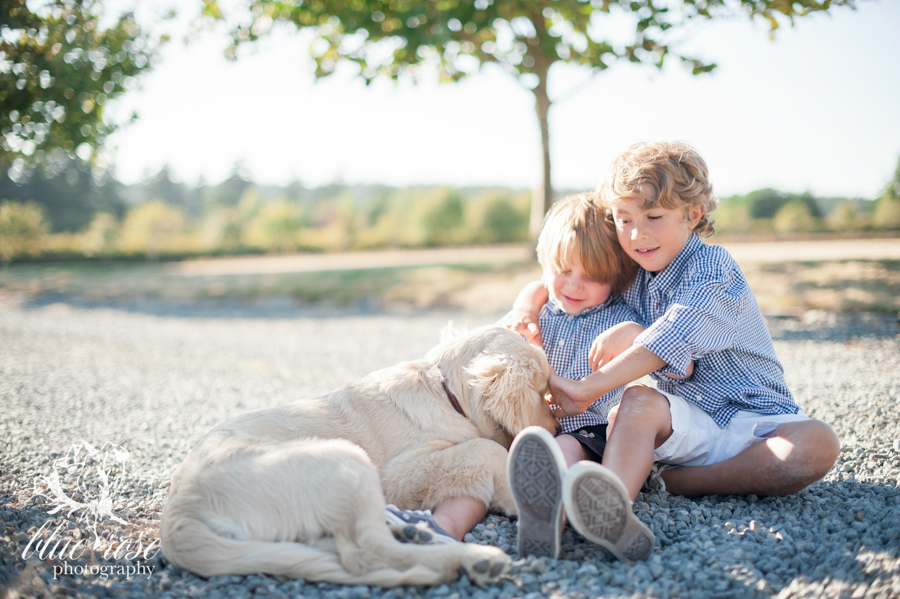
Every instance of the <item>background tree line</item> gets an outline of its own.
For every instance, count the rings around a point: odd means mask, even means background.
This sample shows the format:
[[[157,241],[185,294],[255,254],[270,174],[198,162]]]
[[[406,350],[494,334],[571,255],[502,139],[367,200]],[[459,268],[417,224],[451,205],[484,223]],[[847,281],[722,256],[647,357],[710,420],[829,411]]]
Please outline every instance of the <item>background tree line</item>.
[[[172,179],[167,167],[141,184],[127,186],[108,176],[95,177],[85,165],[74,161],[58,172],[34,171],[27,181],[13,182],[6,173],[0,176],[0,257],[3,261],[72,258],[172,258],[195,255],[311,251],[335,251],[519,242],[528,241],[531,192],[526,189],[426,187],[395,188],[381,185],[346,185],[338,183],[311,189],[297,182],[284,186],[255,185],[236,166],[231,177],[215,185],[190,186]],[[731,236],[827,232],[900,231],[900,164],[879,199],[824,198],[765,189],[721,199],[715,215],[718,234]]]
[[[51,175],[36,171],[29,181],[17,183],[0,174],[0,256],[4,261],[92,257],[105,258],[145,257],[149,259],[195,255],[309,251],[335,251],[380,248],[516,242],[527,240],[530,191],[501,188],[393,187],[378,185],[346,185],[338,183],[310,189],[297,182],[284,186],[255,185],[237,169],[222,183],[192,187],[172,180],[167,168],[142,184],[126,186],[109,177],[95,178],[75,163],[67,173]]]

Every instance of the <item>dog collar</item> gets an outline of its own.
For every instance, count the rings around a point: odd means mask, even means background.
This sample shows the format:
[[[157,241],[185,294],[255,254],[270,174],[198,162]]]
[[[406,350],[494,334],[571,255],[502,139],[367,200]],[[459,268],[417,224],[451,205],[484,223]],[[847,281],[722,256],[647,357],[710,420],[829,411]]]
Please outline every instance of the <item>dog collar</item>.
[[[461,415],[465,418],[467,418],[466,414],[462,409],[456,397],[449,388],[444,377],[441,382],[448,399],[455,410]]]

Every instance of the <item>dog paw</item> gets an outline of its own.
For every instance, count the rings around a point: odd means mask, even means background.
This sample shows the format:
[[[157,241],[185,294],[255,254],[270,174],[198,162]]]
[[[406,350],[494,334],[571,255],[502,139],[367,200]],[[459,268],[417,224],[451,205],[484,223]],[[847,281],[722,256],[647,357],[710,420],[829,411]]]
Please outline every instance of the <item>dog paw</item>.
[[[405,525],[389,525],[392,533],[397,540],[403,543],[424,544],[432,544],[436,542],[435,536],[426,526],[422,525],[417,526],[410,524]]]
[[[496,547],[476,545],[467,545],[474,550],[464,558],[462,569],[472,582],[479,586],[494,583],[510,570],[512,560],[509,555]]]

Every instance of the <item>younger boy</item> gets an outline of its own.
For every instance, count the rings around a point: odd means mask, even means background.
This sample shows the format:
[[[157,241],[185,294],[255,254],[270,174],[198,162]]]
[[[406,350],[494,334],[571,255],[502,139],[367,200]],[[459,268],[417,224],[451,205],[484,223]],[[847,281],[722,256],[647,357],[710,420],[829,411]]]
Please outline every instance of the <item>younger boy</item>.
[[[638,266],[625,255],[616,239],[615,229],[607,220],[595,194],[580,194],[558,200],[546,215],[537,246],[538,259],[543,271],[542,283],[548,292],[548,301],[541,307],[539,317],[541,342],[553,370],[561,376],[578,380],[591,373],[589,354],[593,343],[599,334],[620,323],[636,320],[638,316],[618,295],[632,283]],[[585,459],[600,462],[606,441],[607,415],[620,398],[622,389],[616,388],[599,395],[579,414],[560,418],[561,434],[554,439],[545,429],[534,427],[519,437],[511,451],[509,474],[510,485],[518,510],[518,551],[520,558],[529,555],[558,557],[559,539],[564,520],[562,512],[562,474],[568,466]]]
[[[671,493],[692,496],[719,493],[782,495],[796,492],[823,477],[835,462],[840,445],[831,427],[806,417],[792,398],[760,310],[739,267],[724,249],[704,244],[699,237],[714,232],[709,213],[716,205],[705,162],[692,147],[679,143],[654,143],[635,145],[616,159],[603,186],[604,202],[609,208],[622,249],[641,266],[634,284],[623,296],[648,327],[620,326],[600,338],[591,355],[597,371],[578,382],[551,374],[550,389],[560,417],[580,414],[597,396],[651,373],[660,390],[637,384],[626,389],[612,422],[602,464],[579,462],[564,474],[563,499],[567,516],[577,531],[621,558],[638,559],[648,556],[653,536],[635,517],[630,507],[655,462],[675,466],[660,474],[663,486]],[[522,291],[516,306],[539,302],[541,291],[534,285]],[[692,374],[686,369],[694,361]]]

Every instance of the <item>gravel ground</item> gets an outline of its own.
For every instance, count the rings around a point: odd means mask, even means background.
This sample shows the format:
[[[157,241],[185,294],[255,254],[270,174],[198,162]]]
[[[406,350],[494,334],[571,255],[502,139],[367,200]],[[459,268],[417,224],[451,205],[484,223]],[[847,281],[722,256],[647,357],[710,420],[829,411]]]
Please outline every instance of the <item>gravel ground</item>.
[[[716,496],[690,500],[658,492],[638,496],[637,515],[654,531],[660,544],[649,561],[635,565],[618,562],[568,528],[560,561],[517,559],[509,579],[482,589],[464,579],[436,588],[411,587],[386,591],[368,586],[345,587],[264,576],[200,578],[167,564],[152,544],[171,473],[195,441],[216,424],[242,412],[328,391],[372,370],[421,355],[435,343],[447,321],[472,326],[489,323],[496,314],[378,314],[301,309],[289,305],[119,306],[24,305],[7,299],[0,302],[0,597],[8,596],[315,597],[354,599],[373,596],[454,598],[623,597],[900,597],[900,347],[896,318],[808,312],[803,318],[770,320],[770,328],[792,389],[807,413],[834,426],[844,445],[836,465],[823,482],[787,498]],[[495,544],[515,557],[515,521],[493,514],[470,534],[470,542]],[[40,481],[50,481],[58,471],[61,491],[76,502],[51,515],[60,503]],[[73,455],[74,444],[89,467],[80,478],[60,461]],[[92,467],[98,464],[110,475],[105,482]],[[93,553],[84,550],[96,536],[101,541]],[[100,501],[102,487],[110,490],[109,502]]]

